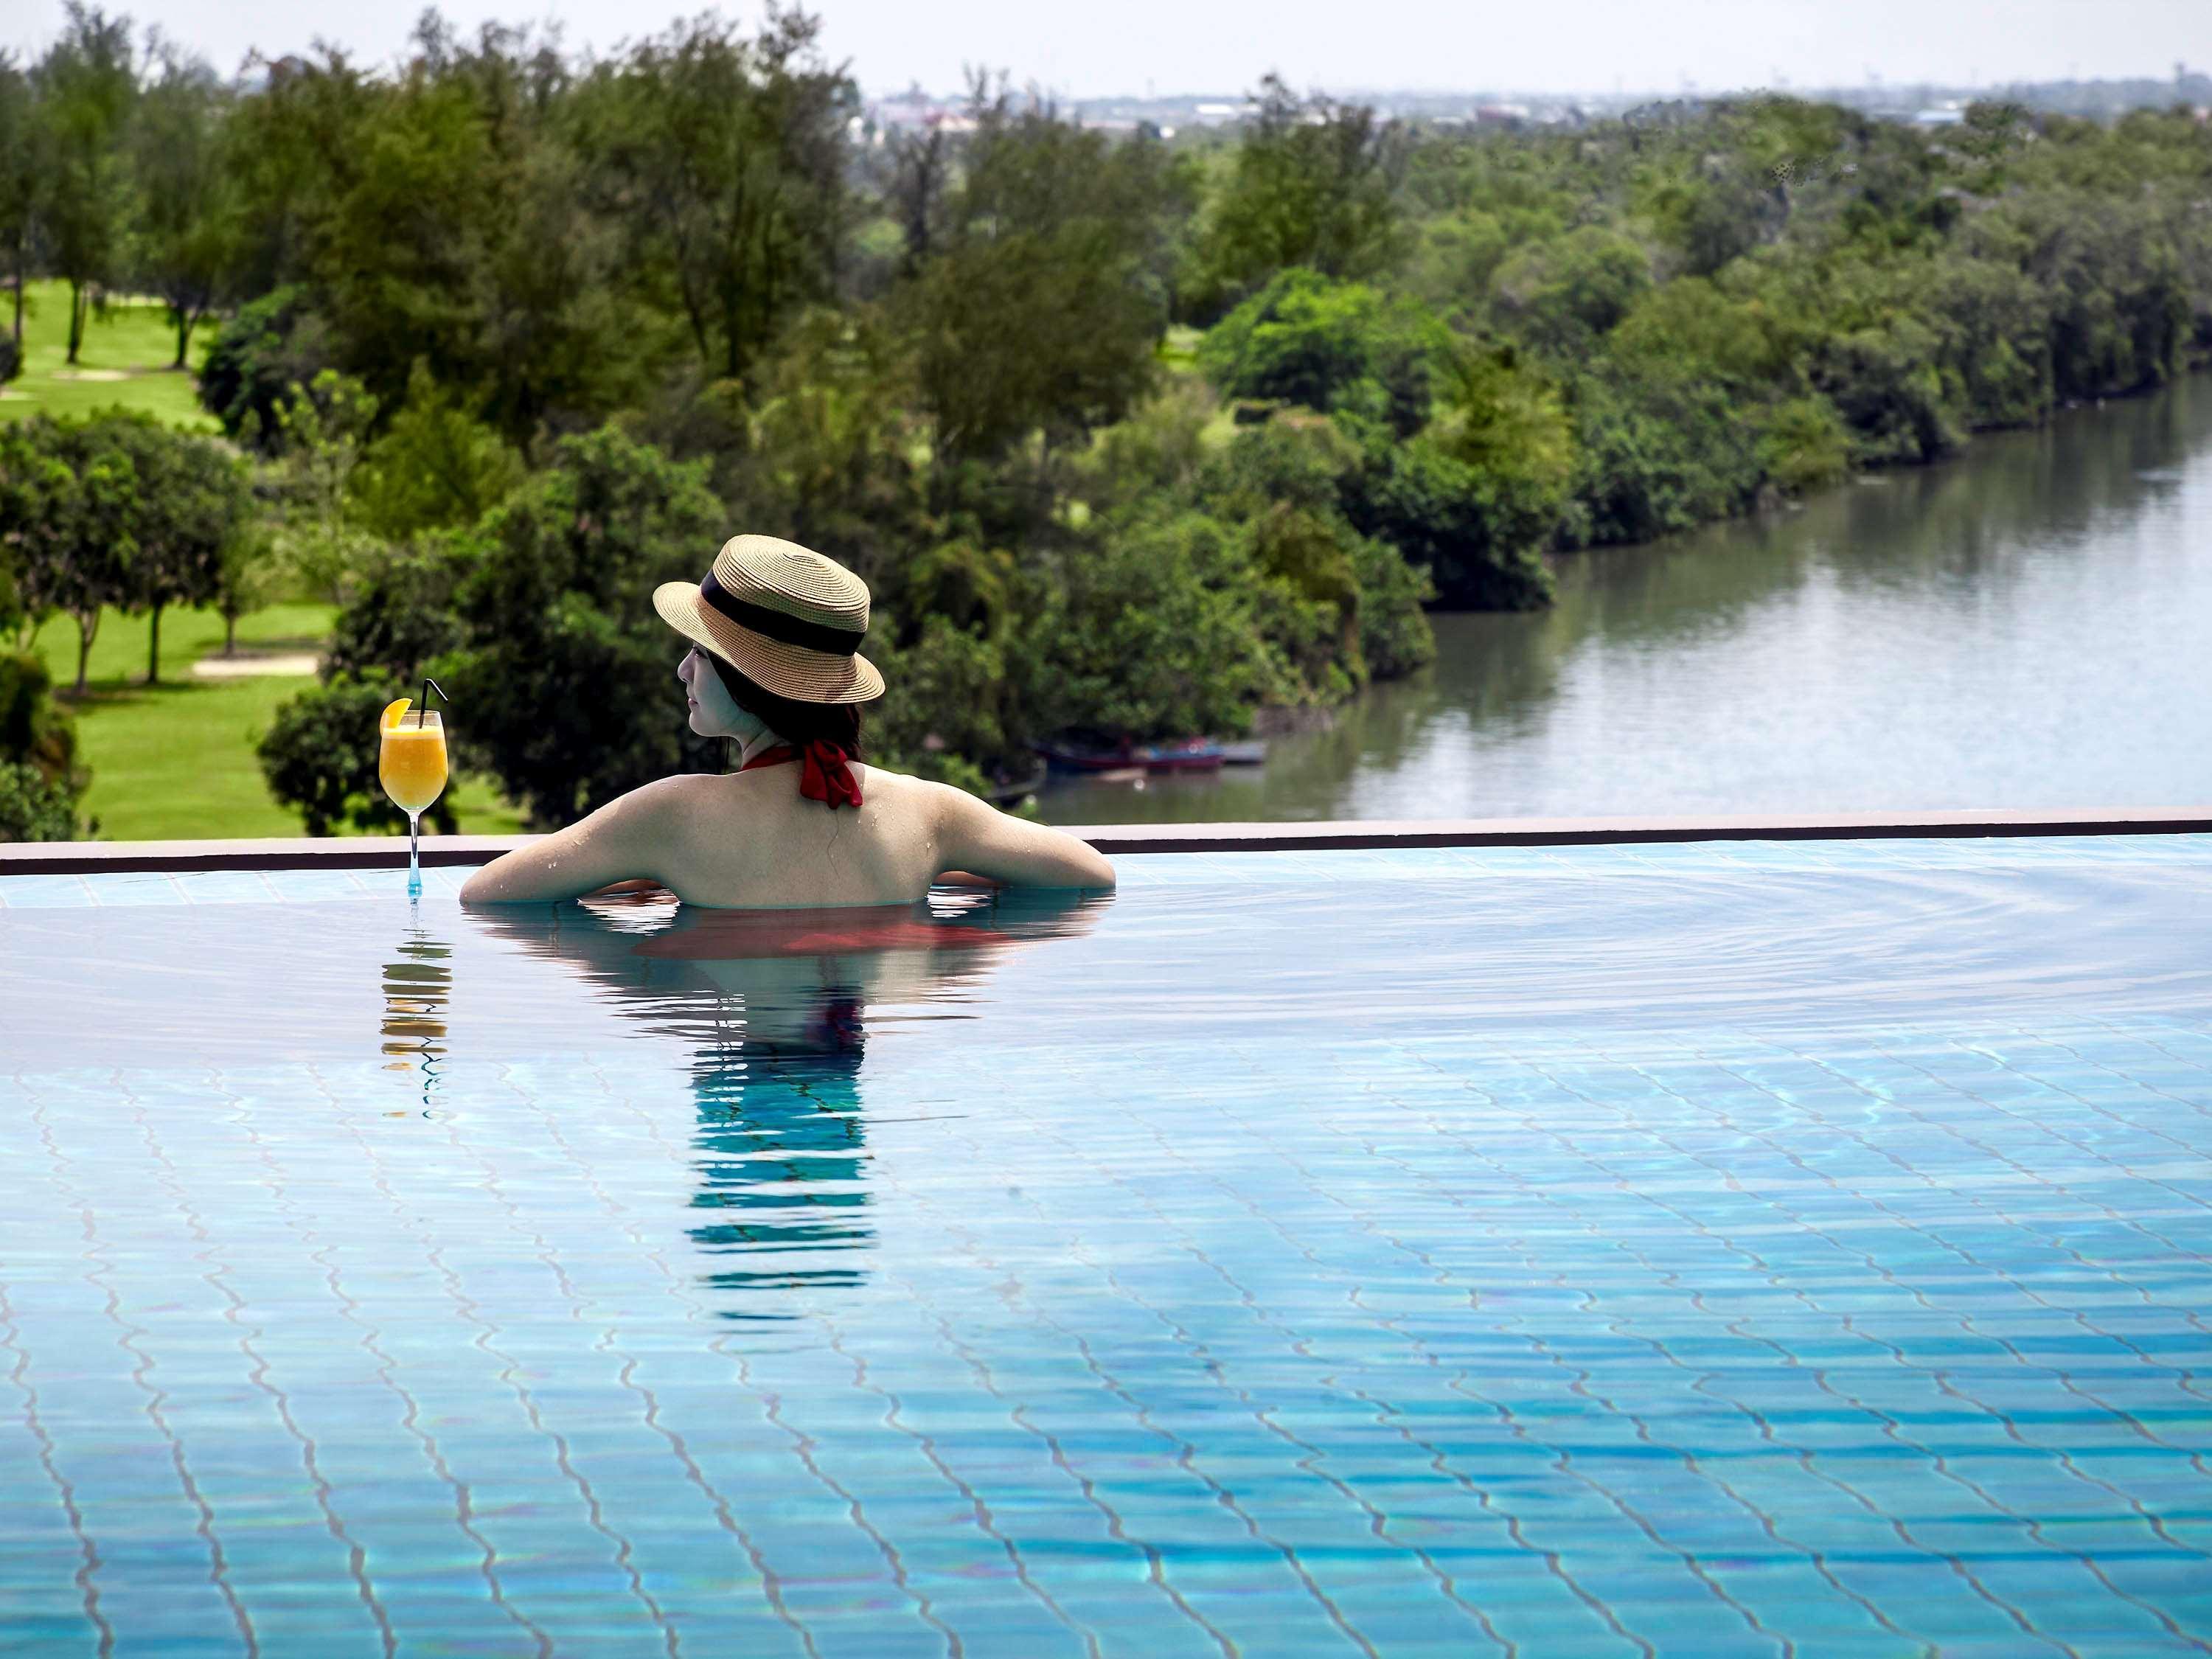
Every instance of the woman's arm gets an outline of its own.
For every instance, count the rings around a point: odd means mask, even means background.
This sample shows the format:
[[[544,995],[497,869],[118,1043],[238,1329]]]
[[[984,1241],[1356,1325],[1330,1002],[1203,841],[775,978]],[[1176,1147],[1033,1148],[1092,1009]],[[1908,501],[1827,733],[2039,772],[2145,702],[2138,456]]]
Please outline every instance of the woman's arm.
[[[939,870],[980,877],[989,882],[1030,887],[1112,889],[1116,882],[1112,865],[1089,844],[1062,831],[1010,817],[965,792],[943,787],[938,840]]]
[[[661,866],[673,797],[685,780],[673,777],[642,787],[605,805],[576,823],[504,854],[471,875],[459,894],[464,904],[555,901],[576,897],[631,878],[665,879]]]

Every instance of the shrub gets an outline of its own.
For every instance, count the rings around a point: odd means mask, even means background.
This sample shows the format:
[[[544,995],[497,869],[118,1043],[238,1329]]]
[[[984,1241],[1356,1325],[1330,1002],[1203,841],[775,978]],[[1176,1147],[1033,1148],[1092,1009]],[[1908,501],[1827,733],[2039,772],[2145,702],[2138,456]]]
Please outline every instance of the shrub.
[[[69,841],[77,835],[76,805],[89,779],[76,762],[76,741],[72,724],[50,702],[50,677],[41,657],[28,652],[0,653],[0,842]]]
[[[1497,268],[1492,282],[1497,305],[1531,339],[1560,349],[1578,347],[1615,326],[1652,286],[1648,256],[1635,240],[1600,226],[1588,224],[1560,236],[1517,250]]]
[[[242,307],[224,325],[204,360],[198,387],[200,403],[221,421],[225,434],[264,453],[276,453],[283,443],[279,410],[296,395],[296,387],[310,384],[330,365],[331,353],[324,326],[309,308],[306,289],[297,286],[281,287]]]
[[[1004,652],[998,642],[941,616],[932,616],[913,643],[903,649],[872,647],[868,652],[885,677],[886,694],[868,713],[869,757],[887,765],[907,767],[976,789],[986,783],[985,768],[1012,769],[1017,763],[1018,743],[1008,732],[1008,717],[1019,704],[1012,696]],[[943,763],[949,757],[966,759],[973,775],[945,776]]]
[[[1834,405],[1851,431],[1858,457],[1870,464],[1926,462],[1956,449],[1965,436],[1937,364],[1935,337],[1926,325],[1908,317],[1824,338],[1816,349],[1812,367],[1813,381]]]
[[[1784,489],[1796,494],[1840,481],[1850,471],[1850,438],[1832,406],[1823,398],[1812,397],[1790,400],[1761,411],[1756,422],[1758,464],[1765,477]]]
[[[1018,640],[1017,677],[1031,688],[1039,732],[1081,731],[1148,739],[1244,730],[1253,709],[1283,688],[1279,665],[1268,652],[1255,617],[1253,574],[1230,529],[1201,514],[1184,513],[1158,521],[1132,525],[1066,559],[1041,615]]]
[[[520,459],[489,425],[474,417],[457,398],[434,381],[423,360],[415,361],[405,401],[381,435],[367,447],[348,483],[363,526],[375,536],[398,541],[434,529],[472,524],[518,483],[523,470]]]
[[[386,797],[379,781],[380,714],[391,701],[408,692],[397,678],[344,677],[299,694],[281,707],[257,752],[271,793],[279,804],[300,811],[309,836],[329,836],[342,825],[367,832],[394,833],[406,829],[407,815]],[[457,827],[447,791],[424,815],[439,832],[452,833]]]
[[[1437,653],[1435,636],[1423,606],[1437,595],[1430,572],[1411,564],[1396,546],[1373,537],[1357,537],[1351,543],[1352,568],[1358,589],[1359,650],[1369,676],[1376,680],[1401,678],[1434,661]]]
[[[76,839],[77,827],[76,815],[76,793],[65,781],[49,779],[39,768],[22,763],[0,760],[0,842],[60,842]]]
[[[1571,544],[1604,544],[1648,540],[1743,510],[1755,499],[1761,475],[1754,434],[1724,388],[1707,380],[1622,370],[1602,362],[1575,386],[1577,459],[1565,537]]]
[[[1450,334],[1438,320],[1412,301],[1388,301],[1364,284],[1333,282],[1309,269],[1283,270],[1207,332],[1199,348],[1199,363],[1225,396],[1284,400],[1323,411],[1352,403],[1371,405],[1401,435],[1415,431],[1427,419],[1432,376],[1450,351]]]
[[[1240,434],[1199,474],[1197,500],[1204,509],[1229,523],[1244,526],[1252,563],[1304,605],[1325,607],[1321,612],[1279,605],[1261,611],[1263,633],[1304,684],[1300,700],[1331,700],[1339,680],[1346,687],[1411,670],[1433,653],[1433,636],[1419,607],[1435,594],[1432,584],[1395,544],[1377,542],[1353,528],[1364,470],[1360,445],[1332,421],[1279,418]],[[1354,422],[1376,453],[1402,450],[1377,423]]]
[[[1510,486],[1455,456],[1429,434],[1407,443],[1373,446],[1346,495],[1347,509],[1357,529],[1390,544],[1407,563],[1422,570],[1434,595],[1447,605],[1480,610],[1520,611],[1542,608],[1552,601],[1553,580],[1540,556],[1540,517],[1510,495]]]
[[[542,827],[564,824],[649,780],[712,763],[715,751],[689,734],[672,672],[684,647],[652,609],[653,589],[666,580],[696,580],[726,534],[724,505],[708,489],[704,464],[678,463],[611,428],[563,440],[550,464],[483,521],[454,598],[463,643],[430,669],[453,695],[461,744]]]
[[[323,671],[325,678],[381,677],[404,685],[412,684],[425,665],[462,643],[462,629],[454,612],[455,595],[477,553],[466,537],[451,537],[406,551],[388,551],[371,560],[362,573],[354,596],[337,616]]]

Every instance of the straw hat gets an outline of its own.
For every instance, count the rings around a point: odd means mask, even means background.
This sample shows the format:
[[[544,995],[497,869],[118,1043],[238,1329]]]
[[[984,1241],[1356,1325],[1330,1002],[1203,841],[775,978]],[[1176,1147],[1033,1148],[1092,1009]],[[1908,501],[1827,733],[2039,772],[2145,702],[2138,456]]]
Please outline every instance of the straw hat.
[[[724,544],[702,583],[670,582],[656,588],[653,601],[660,617],[679,633],[720,657],[775,696],[810,703],[840,704],[868,701],[884,692],[882,675],[856,651],[869,623],[870,596],[866,584],[838,563],[818,553],[777,538],[739,534]]]

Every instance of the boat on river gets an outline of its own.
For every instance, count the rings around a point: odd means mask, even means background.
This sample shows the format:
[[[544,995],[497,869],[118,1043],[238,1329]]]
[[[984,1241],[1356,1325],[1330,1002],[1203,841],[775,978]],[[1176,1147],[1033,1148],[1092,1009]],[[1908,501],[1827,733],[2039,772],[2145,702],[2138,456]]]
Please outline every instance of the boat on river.
[[[1136,769],[1147,772],[1171,772],[1218,769],[1224,762],[1224,744],[1212,738],[1194,738],[1152,743],[1085,744],[1068,738],[1032,745],[1054,771],[1095,774]]]

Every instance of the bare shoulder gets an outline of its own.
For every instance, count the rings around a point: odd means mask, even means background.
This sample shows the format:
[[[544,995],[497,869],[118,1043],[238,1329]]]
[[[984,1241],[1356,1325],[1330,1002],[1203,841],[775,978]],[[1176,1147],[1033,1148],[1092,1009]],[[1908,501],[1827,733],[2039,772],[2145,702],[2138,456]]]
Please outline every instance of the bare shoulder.
[[[942,869],[959,869],[1012,885],[1109,889],[1116,884],[1112,865],[1090,844],[1065,831],[1011,816],[964,791],[939,784],[923,784],[931,792]]]
[[[925,823],[947,844],[962,835],[985,832],[996,822],[1017,823],[988,802],[957,787],[904,774],[878,771],[871,775],[870,789],[881,788],[886,799],[895,800]]]
[[[665,880],[669,876],[662,854],[674,828],[690,816],[697,785],[712,780],[677,776],[646,784],[603,805],[579,821],[511,850],[473,874],[465,884],[460,896],[465,903],[536,901],[571,897],[620,880],[641,878]]]
[[[672,827],[716,805],[724,797],[724,779],[709,775],[678,774],[644,783],[609,803],[595,817],[605,816],[611,828],[619,827],[625,834],[651,834]]]
[[[659,811],[715,802],[725,798],[729,778],[720,775],[689,773],[672,775],[640,786],[619,799],[622,803],[632,803],[644,811]]]
[[[937,782],[871,764],[855,766],[867,805],[888,810],[903,821],[934,831],[940,827],[947,812],[955,810],[957,801],[973,799],[962,792]]]

